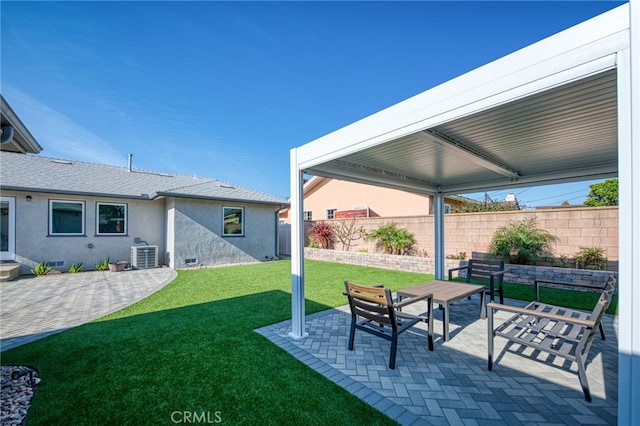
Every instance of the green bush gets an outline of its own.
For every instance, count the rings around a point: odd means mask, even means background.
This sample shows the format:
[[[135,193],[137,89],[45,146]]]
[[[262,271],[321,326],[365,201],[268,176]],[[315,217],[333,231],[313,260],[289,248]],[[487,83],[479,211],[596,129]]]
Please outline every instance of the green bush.
[[[580,247],[580,251],[573,257],[576,263],[576,268],[594,270],[603,270],[606,268],[608,260],[605,254],[605,249],[600,247]]]
[[[109,257],[105,257],[101,262],[96,263],[96,269],[101,271],[105,271],[106,270],[109,268]]]
[[[37,276],[42,276],[46,275],[52,271],[54,269],[50,266],[49,266],[48,262],[42,262],[35,266],[37,267],[30,269],[32,273]]]
[[[366,235],[366,240],[376,240],[378,246],[383,248],[384,252],[388,254],[405,255],[410,253],[415,243],[415,236],[407,230],[400,228],[394,223],[387,223],[389,224],[382,225],[372,232]]]
[[[76,273],[82,271],[83,267],[83,263],[79,262],[71,265],[68,271],[70,273]]]
[[[513,221],[506,225],[496,230],[491,240],[489,248],[491,255],[501,257],[509,263],[516,264],[536,264],[541,258],[550,257],[553,253],[552,246],[559,241],[558,237],[551,234],[547,231],[538,227],[537,217],[533,216],[519,221]]]

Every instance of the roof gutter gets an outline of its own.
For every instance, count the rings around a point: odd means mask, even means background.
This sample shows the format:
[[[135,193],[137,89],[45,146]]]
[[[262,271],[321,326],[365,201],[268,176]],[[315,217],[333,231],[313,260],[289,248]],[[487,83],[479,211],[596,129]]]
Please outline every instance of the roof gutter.
[[[216,201],[225,201],[242,203],[280,206],[282,209],[282,206],[289,206],[290,204],[286,202],[278,201],[267,201],[233,198],[213,197],[190,195],[179,194],[168,192],[154,192],[156,193],[150,194],[149,199],[155,199],[161,197],[170,197],[177,198],[194,199]]]

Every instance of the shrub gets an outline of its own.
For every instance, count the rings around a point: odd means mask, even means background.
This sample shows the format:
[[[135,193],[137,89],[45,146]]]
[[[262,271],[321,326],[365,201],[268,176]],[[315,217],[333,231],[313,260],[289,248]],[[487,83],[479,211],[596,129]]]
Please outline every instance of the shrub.
[[[525,264],[527,263],[536,264],[539,259],[553,255],[552,246],[559,241],[558,237],[551,234],[546,230],[538,228],[537,217],[533,216],[519,221],[513,221],[495,231],[491,240],[489,248],[491,255],[496,256],[500,256],[509,263],[516,264]]]
[[[574,257],[577,269],[602,270],[606,268],[608,259],[605,255],[605,249],[600,247],[580,247],[580,250]]]
[[[96,269],[100,271],[104,271],[108,269],[109,267],[109,257],[105,257],[101,262],[96,263]]]
[[[30,269],[32,273],[37,276],[42,276],[46,275],[52,271],[54,269],[50,266],[49,266],[48,262],[42,262],[35,266],[37,267]]]
[[[391,254],[404,255],[409,253],[415,244],[415,239],[414,235],[405,229],[398,228],[397,224],[393,223],[382,225],[372,232],[366,235],[366,240],[376,240],[378,246],[382,247],[385,253]]]
[[[76,273],[82,271],[83,265],[81,262],[79,262],[71,265],[68,271],[70,273]]]
[[[467,256],[466,253],[467,252],[459,252],[459,254],[457,255],[448,255],[447,254],[446,259],[459,260],[465,260]]]
[[[332,224],[328,222],[321,221],[314,224],[310,232],[309,238],[310,242],[310,246],[321,248],[325,249],[332,248],[335,242],[335,232]]]

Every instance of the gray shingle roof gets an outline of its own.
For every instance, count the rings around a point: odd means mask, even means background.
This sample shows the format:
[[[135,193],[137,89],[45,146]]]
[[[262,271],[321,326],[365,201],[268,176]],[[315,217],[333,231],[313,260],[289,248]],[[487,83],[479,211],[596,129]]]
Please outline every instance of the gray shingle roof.
[[[215,179],[181,175],[136,169],[129,171],[127,167],[121,167],[7,152],[3,151],[0,155],[0,187],[4,189],[25,190],[53,193],[96,195],[118,197],[151,199],[160,196],[168,196],[275,204],[289,204],[287,199],[270,195],[254,190],[241,187]]]

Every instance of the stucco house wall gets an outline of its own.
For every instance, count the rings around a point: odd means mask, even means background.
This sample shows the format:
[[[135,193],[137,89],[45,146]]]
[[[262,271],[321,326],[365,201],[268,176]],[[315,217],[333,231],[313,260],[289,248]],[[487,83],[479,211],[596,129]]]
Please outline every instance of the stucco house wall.
[[[158,253],[165,253],[164,200],[141,200],[75,195],[55,194],[26,191],[10,191],[2,190],[2,196],[15,198],[16,231],[16,261],[21,264],[21,274],[28,274],[34,266],[42,262],[50,262],[57,271],[67,271],[72,264],[82,262],[84,270],[95,269],[95,264],[107,256],[113,261],[122,260],[129,261],[131,256],[131,246],[138,245],[134,241],[136,237],[153,245],[158,245]],[[49,200],[59,200],[80,201],[85,203],[85,234],[80,236],[54,236],[49,234]],[[122,203],[127,205],[128,234],[121,236],[107,235],[96,235],[96,202]],[[163,259],[159,256],[159,263],[163,264]]]
[[[339,211],[345,211],[366,208],[370,208],[370,217],[392,217],[413,216],[433,214],[433,208],[432,196],[393,189],[322,177],[315,176],[304,185],[304,212],[311,212],[312,220],[327,220],[327,209],[335,209]],[[462,205],[461,201],[446,196],[444,203],[454,209]],[[291,223],[289,209],[284,209],[279,216],[282,223]]]
[[[287,205],[287,200],[213,179],[113,166],[0,151],[2,166],[0,170],[0,191],[7,207],[3,207],[16,220],[7,220],[6,233],[16,244],[2,251],[3,260],[14,261],[22,274],[28,274],[38,263],[47,262],[58,271],[66,272],[72,264],[82,262],[84,271],[95,269],[97,263],[106,257],[111,261],[133,262],[131,258],[132,245],[157,245],[157,262],[176,268],[201,267],[271,260],[278,255],[277,211]],[[55,209],[55,236],[49,228],[51,200],[63,201]],[[98,203],[119,205],[117,212],[104,207],[98,225],[96,215]],[[225,206],[237,210],[227,211],[226,225],[229,235],[223,234]],[[234,235],[240,222],[244,225],[242,235]],[[77,215],[81,210],[78,205],[83,205],[84,218],[81,222]]]
[[[174,229],[169,234],[173,236],[168,244],[169,265],[177,269],[184,268],[221,265],[225,264],[271,260],[277,258],[277,206],[235,202],[211,201],[175,198],[167,201],[167,224]],[[244,234],[237,236],[223,236],[223,207],[242,207],[244,211]]]

